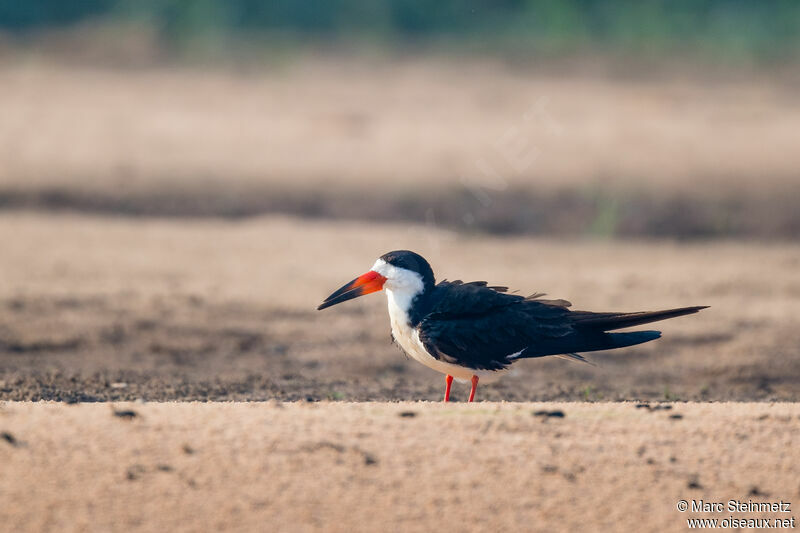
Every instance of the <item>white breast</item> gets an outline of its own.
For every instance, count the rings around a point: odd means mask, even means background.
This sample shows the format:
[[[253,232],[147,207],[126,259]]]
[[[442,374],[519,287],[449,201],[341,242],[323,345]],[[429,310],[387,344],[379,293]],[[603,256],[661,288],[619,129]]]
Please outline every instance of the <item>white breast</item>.
[[[392,333],[396,341],[410,357],[436,371],[450,375],[460,380],[469,380],[473,375],[484,376],[493,374],[496,372],[481,370],[473,370],[466,367],[449,363],[435,359],[426,349],[420,340],[418,331],[410,325],[407,310],[411,303],[405,301],[403,292],[397,293],[387,289],[388,308]]]

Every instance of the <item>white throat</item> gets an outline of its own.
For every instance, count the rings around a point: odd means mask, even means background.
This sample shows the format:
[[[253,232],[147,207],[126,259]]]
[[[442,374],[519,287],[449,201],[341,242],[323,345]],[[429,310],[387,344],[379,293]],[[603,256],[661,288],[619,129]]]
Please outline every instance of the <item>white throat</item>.
[[[378,259],[371,269],[387,278],[384,286],[387,296],[390,317],[394,326],[396,321],[406,325],[409,321],[409,311],[415,297],[424,292],[424,283],[421,275],[415,272],[386,263],[383,259]]]
[[[387,298],[390,315],[401,315],[396,317],[398,319],[402,319],[406,324],[410,322],[409,314],[410,308],[414,298],[416,295],[409,294],[407,291],[394,291],[386,289]]]

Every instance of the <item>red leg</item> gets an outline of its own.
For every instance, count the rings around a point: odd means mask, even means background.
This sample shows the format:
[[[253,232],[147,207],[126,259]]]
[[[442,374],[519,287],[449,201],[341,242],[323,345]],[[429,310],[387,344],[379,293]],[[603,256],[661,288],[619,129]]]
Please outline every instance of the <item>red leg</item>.
[[[449,402],[450,393],[452,381],[453,381],[453,377],[450,375],[446,375],[446,389],[444,398],[444,402]]]
[[[472,384],[469,398],[468,402],[473,402],[477,387],[477,386],[479,379],[477,375],[473,375],[472,380]]]

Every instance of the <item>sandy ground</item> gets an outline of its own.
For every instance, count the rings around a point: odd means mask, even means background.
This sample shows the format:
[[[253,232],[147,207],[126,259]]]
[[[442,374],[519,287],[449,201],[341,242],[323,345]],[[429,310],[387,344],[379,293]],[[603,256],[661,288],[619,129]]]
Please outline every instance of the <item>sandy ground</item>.
[[[522,531],[686,531],[688,518],[792,518],[798,515],[800,464],[795,438],[800,428],[800,407],[792,404],[683,403],[667,404],[484,403],[446,406],[435,403],[186,403],[91,405],[0,402],[0,521],[8,531]],[[711,502],[791,502],[790,512],[678,512],[679,500]]]
[[[621,530],[684,531],[688,515],[675,510],[679,499],[789,501],[799,495],[796,443],[800,412],[794,404],[772,403],[800,400],[800,214],[795,157],[800,114],[796,90],[772,78],[630,77],[558,72],[485,62],[385,61],[309,61],[262,70],[123,69],[56,66],[30,58],[4,58],[0,65],[0,405],[0,531],[240,531]],[[548,358],[519,362],[503,380],[481,380],[477,405],[385,402],[441,399],[443,377],[406,358],[390,343],[384,296],[378,294],[317,313],[317,303],[389,250],[408,248],[427,256],[439,279],[480,280],[572,301],[575,309],[633,311],[710,304],[701,314],[660,323],[661,341],[589,357],[597,367]],[[268,400],[262,403],[168,403],[192,400]],[[658,408],[603,400],[671,401]],[[468,390],[459,383],[452,396],[461,403]],[[614,236],[661,237],[657,240],[603,239]],[[685,400],[744,401],[757,403],[689,403]],[[131,400],[163,403],[71,404]]]
[[[678,500],[792,501],[800,495],[796,440],[800,408],[779,402],[800,400],[800,215],[795,152],[800,110],[794,88],[768,76],[728,79],[705,76],[611,76],[472,61],[306,61],[258,70],[167,68],[120,69],[54,65],[30,57],[4,57],[0,63],[0,408],[0,531],[175,531],[686,530],[686,517],[727,518],[729,513],[679,513]],[[589,357],[597,367],[548,358],[519,362],[503,380],[481,380],[477,405],[385,402],[441,399],[444,379],[391,346],[384,297],[378,294],[317,313],[317,303],[389,250],[408,248],[427,256],[439,279],[480,280],[572,301],[575,309],[633,311],[710,304],[701,314],[660,323],[661,341]],[[667,404],[599,403],[608,400],[671,401]],[[459,383],[452,396],[461,403],[468,389]],[[268,400],[261,403],[209,403],[215,400]]]
[[[392,249],[413,248],[429,258],[439,279],[485,280],[527,293],[539,291],[572,301],[575,308],[594,310],[649,310],[689,305],[711,305],[706,312],[661,323],[663,339],[637,347],[590,356],[596,367],[556,359],[521,361],[503,380],[482,382],[477,397],[487,400],[574,400],[627,399],[794,400],[800,398],[797,318],[800,314],[800,249],[797,245],[717,242],[694,244],[495,238],[461,235],[426,226],[374,225],[268,217],[244,221],[135,219],[11,213],[0,215],[1,268],[0,287],[0,398],[15,400],[58,399],[69,401],[111,399],[244,399],[435,400],[442,397],[442,376],[404,357],[390,342],[384,295],[373,295],[320,312],[314,309],[332,290],[369,269],[377,256]],[[463,399],[467,389],[459,384],[454,397]]]
[[[324,185],[330,182],[357,187],[369,182],[391,188],[459,182],[461,176],[490,181],[484,163],[511,183],[587,184],[597,178],[694,187],[698,180],[729,184],[760,175],[760,186],[773,179],[796,180],[796,171],[787,155],[793,153],[800,110],[794,87],[766,75],[728,80],[697,76],[616,77],[511,66],[487,61],[361,60],[301,61],[265,70],[119,69],[85,68],[24,61],[0,62],[0,83],[3,87],[0,132],[0,179],[26,187],[49,185],[103,189],[171,186],[183,190],[210,180],[243,187],[251,183]]]
[[[378,221],[424,221],[430,217],[454,229],[557,235],[708,236],[797,239],[800,227],[796,206],[800,199],[794,155],[800,112],[795,86],[765,74],[727,79],[710,76],[615,76],[479,61],[312,59],[258,70],[194,70],[190,68],[112,69],[54,65],[29,59],[0,61],[0,117],[0,207],[66,208],[92,212],[176,216],[243,216],[268,213]]]

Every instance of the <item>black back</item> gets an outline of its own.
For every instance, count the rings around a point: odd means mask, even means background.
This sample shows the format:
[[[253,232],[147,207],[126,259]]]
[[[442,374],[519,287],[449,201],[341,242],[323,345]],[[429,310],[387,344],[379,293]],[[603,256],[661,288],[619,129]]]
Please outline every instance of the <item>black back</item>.
[[[437,359],[475,369],[496,370],[506,367],[516,359],[618,348],[647,342],[661,336],[659,331],[640,331],[625,333],[607,333],[613,330],[695,313],[704,307],[691,307],[654,312],[632,313],[597,313],[569,310],[570,303],[562,300],[543,300],[539,294],[528,297],[506,293],[506,287],[492,287],[483,282],[442,281],[422,302],[425,308],[416,325],[420,339],[429,353]]]
[[[430,354],[438,359],[475,369],[498,370],[510,364],[512,354],[521,352],[545,339],[560,339],[572,333],[572,325],[568,319],[569,311],[561,302],[539,301],[514,294],[507,294],[504,287],[490,287],[484,282],[464,283],[460,281],[443,281],[435,289],[428,302],[428,312],[417,325],[420,339]]]

